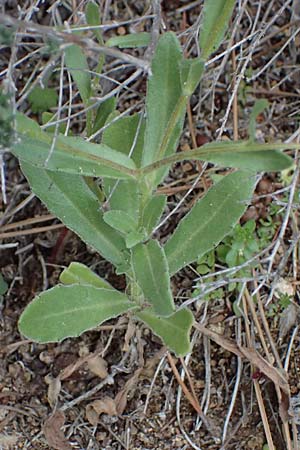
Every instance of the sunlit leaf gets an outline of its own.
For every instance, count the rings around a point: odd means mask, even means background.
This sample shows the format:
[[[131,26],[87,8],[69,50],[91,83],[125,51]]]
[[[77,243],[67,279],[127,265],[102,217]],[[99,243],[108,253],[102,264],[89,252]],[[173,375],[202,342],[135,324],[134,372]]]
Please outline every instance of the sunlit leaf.
[[[170,279],[167,261],[164,251],[160,246],[158,242],[154,240],[151,240],[145,244],[137,244],[132,250],[132,265],[136,279],[145,297],[145,301],[150,303],[154,308],[156,314],[164,316],[170,316],[174,311],[174,304],[170,286]]]
[[[166,346],[178,356],[184,356],[191,351],[191,346],[189,336],[194,320],[192,313],[187,309],[182,309],[167,317],[160,317],[149,310],[145,310],[140,312],[136,312],[135,315],[147,325],[148,325],[155,334],[160,337]]]
[[[59,285],[40,294],[29,304],[21,316],[19,322],[19,329],[22,334],[28,338],[41,343],[60,341],[68,337],[76,337],[86,331],[94,328],[107,320],[115,317],[127,311],[135,308],[134,303],[130,302],[126,295],[114,290],[78,284],[67,286]]]
[[[247,205],[250,202],[255,183],[254,175],[248,172],[237,171],[226,176],[208,191],[205,196],[196,203],[191,210],[181,221],[173,234],[164,246],[171,274],[175,274],[180,269],[204,255],[216,245],[230,232],[245,210]]]
[[[36,123],[22,115],[18,115],[17,128],[19,139],[14,145],[12,151],[19,159],[37,167],[44,169],[88,176],[102,176],[116,178],[133,178],[135,165],[133,161],[125,155],[102,144],[92,144],[79,137],[73,137],[59,135],[56,139],[52,136],[40,130]],[[52,145],[53,139],[55,144],[50,158],[48,156]]]
[[[39,169],[26,163],[22,163],[21,167],[35,194],[45,203],[49,210],[55,214],[69,228],[79,235],[83,241],[90,245],[104,257],[117,266],[123,266],[126,261],[126,250],[125,243],[122,237],[104,222],[100,208],[100,204],[97,198],[89,188],[82,177]]]
[[[64,269],[59,278],[60,278],[61,283],[65,284],[78,284],[91,285],[98,288],[114,289],[107,281],[103,279],[86,266],[83,264],[76,262],[72,262],[68,267]]]

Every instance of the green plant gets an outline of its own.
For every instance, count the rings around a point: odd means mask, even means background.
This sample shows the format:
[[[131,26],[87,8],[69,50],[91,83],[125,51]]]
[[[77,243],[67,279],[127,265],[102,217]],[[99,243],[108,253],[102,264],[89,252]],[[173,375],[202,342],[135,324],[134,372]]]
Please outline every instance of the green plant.
[[[19,158],[22,170],[36,194],[58,218],[115,266],[117,274],[126,274],[127,286],[126,293],[120,293],[82,264],[73,263],[61,273],[59,285],[40,294],[27,307],[19,320],[19,328],[22,334],[38,342],[59,341],[67,337],[77,336],[111,318],[126,312],[148,325],[176,355],[183,355],[190,351],[189,335],[193,322],[193,315],[188,308],[176,308],[172,297],[170,278],[181,269],[209,251],[229,233],[242,215],[255,187],[255,171],[283,170],[292,164],[292,159],[279,151],[285,148],[284,144],[259,144],[252,140],[241,142],[215,142],[189,152],[176,153],[177,144],[183,128],[187,101],[197,86],[204,70],[205,61],[221,42],[235,1],[217,0],[212,7],[212,2],[206,1],[200,40],[201,58],[185,59],[182,55],[179,41],[172,32],[160,36],[152,61],[151,74],[148,80],[146,103],[146,119],[139,114],[118,118],[116,113],[112,113],[116,120],[108,125],[107,120],[115,104],[110,104],[100,121],[89,110],[87,117],[86,134],[90,135],[105,121],[108,126],[103,133],[101,144],[95,144],[79,137],[58,135],[54,136],[41,130],[37,123],[19,114],[17,118],[18,141],[13,147],[14,154]],[[181,221],[173,234],[163,246],[152,235],[164,210],[167,196],[157,194],[156,188],[163,180],[173,163],[188,159],[209,161],[220,165],[240,169],[226,175],[207,192]],[[65,60],[85,105],[91,105],[93,85],[88,69],[87,59],[79,46],[68,47]],[[94,181],[95,177],[102,177],[101,191]]]

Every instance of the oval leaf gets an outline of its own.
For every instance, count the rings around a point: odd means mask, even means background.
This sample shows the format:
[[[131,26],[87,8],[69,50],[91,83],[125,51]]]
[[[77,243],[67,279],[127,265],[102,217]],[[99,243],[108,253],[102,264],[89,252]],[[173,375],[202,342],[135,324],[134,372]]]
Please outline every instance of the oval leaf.
[[[147,325],[148,325],[155,334],[160,337],[166,346],[178,356],[184,356],[191,351],[191,346],[189,336],[194,320],[192,313],[187,309],[182,309],[167,317],[159,317],[152,312],[148,310],[136,313],[134,314]]]
[[[251,198],[255,184],[254,176],[249,172],[238,171],[226,176],[208,191],[206,195],[196,203],[189,213],[181,220],[174,233],[164,246],[170,270],[171,276],[179,270],[205,254],[222,240],[232,229],[242,215]]]
[[[132,265],[136,279],[145,297],[145,302],[150,302],[157,314],[163,316],[170,316],[174,311],[174,304],[170,285],[169,268],[168,270],[167,260],[163,250],[160,246],[158,242],[154,240],[150,240],[147,244],[137,244],[132,250]]]
[[[134,308],[134,304],[130,302],[126,295],[110,289],[96,288],[92,286],[84,286],[79,284],[67,286],[59,285],[49,290],[42,293],[33,300],[27,307],[21,316],[19,322],[19,329],[22,334],[28,338],[41,343],[60,341],[68,337],[76,337],[86,331],[94,328],[103,322]]]
[[[231,15],[235,4],[235,0],[205,0],[203,10],[203,18],[200,31],[199,40],[199,44],[202,51],[202,57],[205,61],[209,57],[211,53],[215,51],[220,45],[228,26]]]

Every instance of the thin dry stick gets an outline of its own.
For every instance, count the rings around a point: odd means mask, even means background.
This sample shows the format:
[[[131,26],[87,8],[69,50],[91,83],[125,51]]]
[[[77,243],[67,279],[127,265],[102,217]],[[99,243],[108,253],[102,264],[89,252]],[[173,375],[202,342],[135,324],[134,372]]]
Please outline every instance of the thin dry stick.
[[[52,220],[56,218],[57,217],[51,214],[47,214],[49,215],[40,216],[36,216],[32,218],[26,219],[1,226],[0,227],[0,231],[3,232],[8,230],[25,226],[43,222],[46,221]]]
[[[267,441],[269,450],[276,450],[274,445],[270,428],[265,408],[259,384],[257,380],[253,380],[257,400],[262,420]],[[242,299],[243,301],[243,308],[246,319],[245,322],[246,338],[248,347],[253,346],[250,329],[248,317],[248,312],[246,299],[244,295]],[[253,365],[251,369],[253,370]]]
[[[117,59],[122,60],[141,68],[146,72],[150,72],[150,67],[148,62],[117,50],[117,49],[99,45],[89,38],[83,37],[69,33],[57,31],[50,27],[31,22],[22,21],[5,14],[0,14],[0,23],[8,26],[17,27],[22,30],[31,30],[43,36],[49,37],[58,41],[62,49],[70,45],[78,45],[83,48],[90,50],[96,53],[102,53]]]
[[[170,353],[168,351],[167,356],[170,365],[177,380],[177,381],[181,387],[187,399],[192,406],[202,419],[202,421],[204,417],[204,423],[207,423],[207,421],[198,402],[197,398],[194,398],[192,394],[189,391],[187,387],[181,378],[173,359]]]
[[[16,231],[12,232],[4,233],[0,233],[0,239],[5,239],[15,237],[28,235],[41,233],[43,232],[52,231],[61,228],[65,227],[65,225],[61,224],[54,224],[56,225],[52,225],[43,227],[38,227],[33,229]]]

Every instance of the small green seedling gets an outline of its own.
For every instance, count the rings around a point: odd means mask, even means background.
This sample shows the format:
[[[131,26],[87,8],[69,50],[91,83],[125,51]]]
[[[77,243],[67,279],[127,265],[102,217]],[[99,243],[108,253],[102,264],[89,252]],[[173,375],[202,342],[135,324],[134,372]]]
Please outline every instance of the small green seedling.
[[[21,115],[17,117],[18,142],[12,147],[34,192],[61,221],[115,266],[117,274],[125,274],[127,282],[126,293],[121,293],[80,263],[73,263],[62,272],[59,285],[40,294],[27,306],[19,321],[20,332],[30,339],[41,343],[61,340],[68,337],[77,336],[111,318],[127,313],[146,324],[176,355],[186,355],[191,349],[189,334],[194,320],[190,309],[175,306],[171,289],[171,277],[184,267],[204,255],[221,241],[232,229],[244,212],[255,188],[257,171],[282,170],[293,164],[291,158],[279,151],[285,148],[284,144],[260,144],[252,140],[241,142],[215,142],[187,152],[175,153],[183,127],[187,101],[197,86],[203,73],[205,61],[221,42],[235,1],[217,0],[211,9],[212,2],[206,0],[200,39],[201,58],[184,59],[180,44],[174,33],[168,32],[160,37],[152,61],[146,96],[146,115],[136,114],[129,117],[118,117],[104,129],[101,143],[92,143],[80,137],[58,135],[54,137],[40,129],[37,123]],[[230,168],[238,169],[225,176],[207,192],[181,221],[166,243],[162,244],[152,237],[166,205],[166,196],[157,193],[157,188],[175,162],[189,159],[208,161]],[[86,58],[81,48],[75,45],[67,49],[65,61],[85,105],[90,106],[93,87]],[[93,114],[88,111],[86,131],[88,136],[104,122],[99,112],[96,126]],[[97,193],[95,178],[102,178],[101,195]],[[106,114],[115,104],[106,105]],[[218,14],[214,9],[218,5]]]

